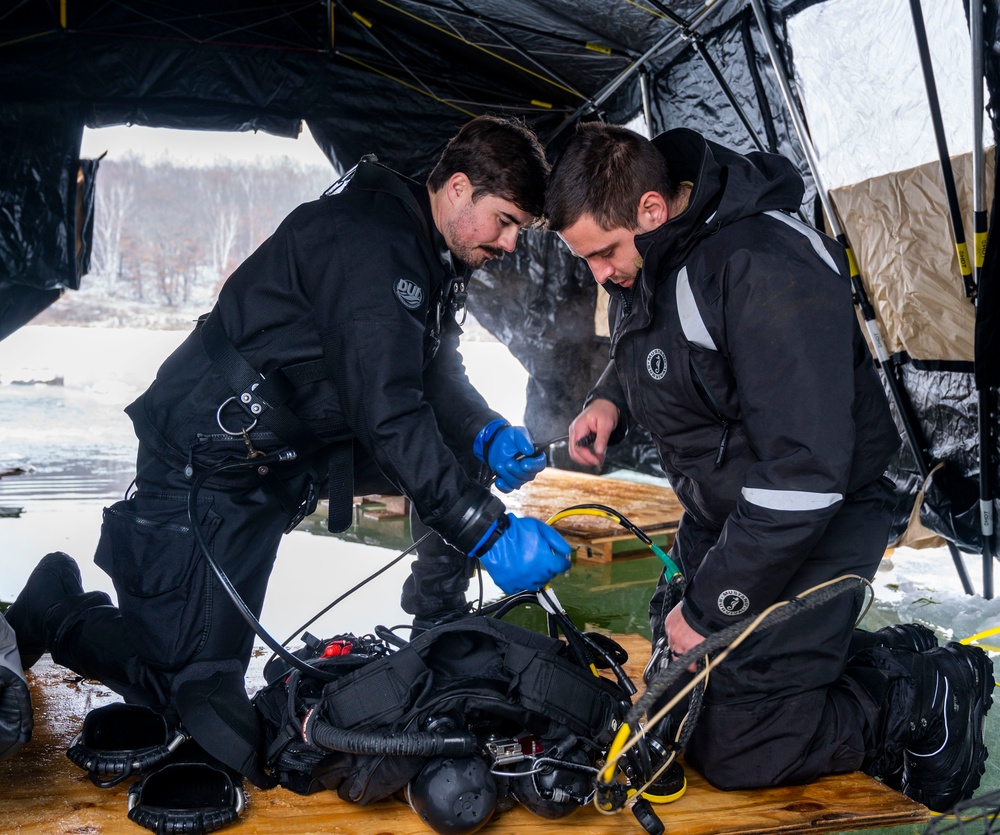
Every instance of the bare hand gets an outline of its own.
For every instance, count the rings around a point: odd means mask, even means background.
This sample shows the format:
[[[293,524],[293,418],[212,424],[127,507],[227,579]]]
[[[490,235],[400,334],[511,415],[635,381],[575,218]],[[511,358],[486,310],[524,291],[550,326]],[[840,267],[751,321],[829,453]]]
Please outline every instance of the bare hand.
[[[596,398],[573,421],[569,428],[569,454],[576,463],[588,466],[600,466],[604,459],[608,443],[608,439],[618,423],[619,411],[616,405],[608,400]]]
[[[681,611],[682,604],[678,603],[667,615],[665,621],[665,628],[668,644],[673,655],[680,656],[704,642],[705,637],[693,629],[686,621]],[[696,665],[693,663],[688,666],[688,671],[693,673],[697,671]]]

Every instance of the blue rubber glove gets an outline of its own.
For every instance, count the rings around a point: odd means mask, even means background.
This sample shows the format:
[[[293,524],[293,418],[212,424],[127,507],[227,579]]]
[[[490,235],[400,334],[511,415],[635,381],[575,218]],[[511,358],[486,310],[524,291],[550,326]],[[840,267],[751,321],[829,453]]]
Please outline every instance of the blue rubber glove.
[[[529,481],[547,465],[544,454],[531,455],[534,451],[534,442],[525,427],[513,427],[501,419],[495,419],[486,425],[476,437],[473,446],[473,452],[479,460],[487,463],[496,475],[495,485],[501,492],[508,493],[519,488]]]
[[[507,528],[487,551],[480,555],[476,554],[496,584],[507,594],[537,590],[545,586],[555,576],[569,569],[571,565],[569,558],[571,547],[553,528],[535,519],[519,517],[506,513]],[[483,539],[488,540],[492,532],[492,528]]]

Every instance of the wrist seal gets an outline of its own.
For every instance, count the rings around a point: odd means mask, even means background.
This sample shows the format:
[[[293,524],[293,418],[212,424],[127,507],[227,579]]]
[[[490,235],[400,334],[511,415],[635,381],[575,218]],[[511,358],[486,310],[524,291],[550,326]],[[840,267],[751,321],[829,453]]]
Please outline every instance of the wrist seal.
[[[478,558],[490,550],[496,542],[510,526],[510,522],[506,514],[501,514],[487,530],[478,543],[473,547],[469,553],[469,558]]]

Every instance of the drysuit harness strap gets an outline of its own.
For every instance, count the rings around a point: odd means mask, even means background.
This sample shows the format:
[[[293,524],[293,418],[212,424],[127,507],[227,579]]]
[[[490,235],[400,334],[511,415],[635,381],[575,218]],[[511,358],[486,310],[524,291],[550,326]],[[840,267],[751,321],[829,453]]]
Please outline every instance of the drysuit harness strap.
[[[283,369],[275,369],[266,377],[253,368],[231,342],[219,320],[219,313],[212,311],[201,323],[199,329],[204,347],[216,370],[224,379],[234,393],[231,399],[249,418],[251,426],[259,420],[301,456],[321,448],[324,444],[286,404],[293,395],[297,386],[326,376],[322,360],[299,364],[291,376]],[[238,435],[250,426],[242,426],[235,430],[226,428],[220,419],[220,428],[229,434]]]
[[[221,429],[231,435],[239,435],[261,422],[282,441],[295,450],[300,459],[324,447],[328,449],[329,514],[327,527],[333,532],[344,531],[351,523],[353,488],[353,453],[351,441],[325,442],[309,429],[287,404],[299,388],[328,378],[332,365],[327,358],[302,362],[272,370],[266,377],[257,371],[234,346],[225,331],[215,311],[200,320],[199,329],[204,347],[215,368],[235,394],[219,405],[217,417]],[[231,403],[239,407],[250,422],[235,429],[224,422],[223,409]]]

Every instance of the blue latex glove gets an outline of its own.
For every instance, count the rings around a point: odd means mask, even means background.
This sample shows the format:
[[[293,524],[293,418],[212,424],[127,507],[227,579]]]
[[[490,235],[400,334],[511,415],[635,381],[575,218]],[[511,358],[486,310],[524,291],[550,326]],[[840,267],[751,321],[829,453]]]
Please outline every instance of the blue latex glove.
[[[497,476],[495,484],[501,492],[508,493],[519,488],[529,481],[547,465],[544,454],[531,455],[534,451],[534,442],[525,427],[513,427],[501,419],[495,419],[486,425],[476,437],[473,446],[473,452],[479,460],[487,463]]]
[[[569,558],[571,547],[553,528],[533,518],[519,518],[509,512],[506,516],[508,527],[488,550],[478,557],[492,578],[505,593],[512,594],[522,591],[534,591],[543,587],[555,576],[569,569],[571,565]]]

